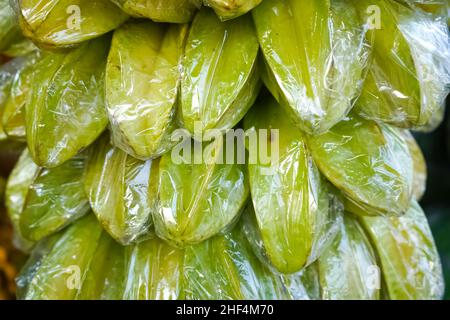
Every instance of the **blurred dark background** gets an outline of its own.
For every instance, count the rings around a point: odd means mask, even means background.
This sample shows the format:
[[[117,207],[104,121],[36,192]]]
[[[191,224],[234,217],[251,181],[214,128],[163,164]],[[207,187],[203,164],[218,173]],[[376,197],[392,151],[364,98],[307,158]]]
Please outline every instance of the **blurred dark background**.
[[[414,134],[418,142],[421,147],[427,162],[428,171],[427,190],[421,202],[422,206],[427,214],[440,255],[444,271],[444,275],[446,280],[446,290],[445,299],[450,300],[450,100],[448,97],[447,104],[445,121],[435,132],[423,134],[421,133]]]

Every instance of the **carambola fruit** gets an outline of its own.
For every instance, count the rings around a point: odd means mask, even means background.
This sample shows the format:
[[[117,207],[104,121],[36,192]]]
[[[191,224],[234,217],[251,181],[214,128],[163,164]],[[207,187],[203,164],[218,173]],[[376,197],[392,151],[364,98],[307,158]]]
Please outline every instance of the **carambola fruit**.
[[[450,46],[447,26],[443,21],[392,0],[354,0],[355,5],[358,9],[363,23],[371,23],[367,36],[371,49],[371,57],[370,68],[360,97],[357,103],[357,109],[359,113],[368,118],[378,120],[405,128],[431,129],[439,124],[443,116],[443,106],[450,87],[450,70],[448,63],[450,56]],[[376,6],[379,11],[379,23],[369,15],[368,6]]]
[[[300,271],[317,253],[317,244],[324,230],[328,227],[329,215],[328,190],[308,150],[304,136],[293,124],[276,101],[272,97],[263,96],[250,111],[244,120],[244,126],[247,131],[252,130],[257,134],[266,129],[266,135],[260,136],[250,145],[258,145],[258,149],[254,148],[249,149],[248,169],[251,194],[257,222],[268,258],[271,262],[280,272],[289,273]],[[270,158],[264,160],[261,150],[266,143]],[[278,130],[276,134],[272,129]]]
[[[404,216],[398,217],[361,217],[362,224],[367,231],[377,252],[380,262],[383,276],[389,298],[395,300],[418,300],[441,299],[444,291],[444,283],[440,259],[425,215],[417,202],[413,201]]]
[[[80,43],[104,34],[120,26],[128,17],[124,12],[109,0],[11,0],[16,11],[23,34],[28,37],[41,46],[48,49],[70,47]]]
[[[221,20],[224,21],[238,17],[248,12],[260,4],[263,0],[203,0],[204,5],[212,7]]]
[[[182,23],[186,23],[191,21],[197,9],[201,6],[202,0],[110,0],[119,6],[124,11],[131,16],[141,18],[148,18],[154,21],[159,22]]]
[[[151,214],[155,210],[157,185],[151,183],[151,177],[156,176],[154,182],[157,182],[157,160],[141,161],[130,156],[121,150],[112,146],[109,141],[109,135],[104,135],[89,149],[89,159],[86,170],[85,179],[86,191],[88,195],[91,207],[101,224],[110,235],[124,246],[148,236],[153,225]]]
[[[349,214],[345,214],[336,237],[330,246],[325,249],[316,263],[319,274],[321,286],[322,299],[331,300],[373,300],[379,299],[381,283],[381,273],[376,260],[376,256],[371,244],[363,229],[357,220]]]
[[[367,59],[367,49],[364,43],[364,31],[359,22],[357,12],[343,0],[313,0],[265,0],[257,7],[252,12],[265,63],[263,78],[265,84],[299,127],[306,132],[316,134],[325,132],[344,117],[350,111],[359,92]]]
[[[106,58],[109,48],[109,39],[107,36],[87,42],[76,48],[66,53],[45,53],[34,67],[30,90],[31,94],[26,104],[26,134],[29,149],[34,161],[39,165],[45,167],[54,167],[59,166],[95,141],[105,128],[108,121],[105,109],[104,96],[98,93],[104,91],[104,81]]]
[[[15,42],[17,38],[21,38],[22,37],[19,26],[16,20],[13,9],[10,5],[10,0],[0,0],[0,52],[4,52],[6,50]]]
[[[325,134],[317,136],[309,136],[308,144],[317,165],[326,178],[343,192],[347,199],[346,206],[349,211],[365,215],[401,215],[407,210],[412,196],[413,180],[413,161],[406,140],[398,130],[387,125],[364,119],[356,115],[352,114]]]
[[[223,141],[219,139],[202,146],[199,142],[191,143],[188,139],[186,146],[190,146],[184,151],[191,156],[190,161],[186,158],[180,158],[172,153],[164,154],[159,163],[158,200],[158,207],[153,216],[157,235],[166,240],[180,246],[198,243],[207,239],[222,231],[238,218],[240,211],[246,202],[249,194],[249,190],[245,166],[238,164],[228,164],[221,159],[225,149]]]
[[[420,201],[424,194],[426,190],[427,176],[427,168],[426,161],[420,147],[411,132],[407,130],[400,131],[408,144],[409,149],[413,162],[413,186],[412,186],[414,198],[418,201]]]
[[[260,84],[257,63],[258,43],[250,16],[245,16],[222,23],[210,9],[203,8],[196,16],[192,24],[187,41],[183,63],[183,72],[181,84],[181,116],[184,127],[197,139],[206,141],[207,129],[215,129],[224,131],[233,127],[240,121],[254,102],[259,91]]]
[[[133,156],[142,159],[154,158],[169,150],[173,144],[170,139],[170,134],[176,127],[174,121],[177,103],[179,81],[181,76],[179,66],[188,29],[187,25],[174,25],[166,26],[148,21],[136,21],[125,24],[114,32],[106,69],[106,101],[113,141],[116,146]]]

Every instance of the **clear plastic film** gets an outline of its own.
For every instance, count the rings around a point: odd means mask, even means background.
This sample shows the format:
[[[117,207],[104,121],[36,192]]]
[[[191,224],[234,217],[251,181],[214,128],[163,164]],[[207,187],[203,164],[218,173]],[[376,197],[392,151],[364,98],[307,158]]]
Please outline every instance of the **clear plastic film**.
[[[85,184],[91,207],[100,222],[107,232],[122,245],[127,245],[132,242],[141,240],[151,236],[153,224],[151,214],[155,209],[157,192],[157,160],[141,161],[132,157],[110,144],[109,135],[105,134],[89,149],[89,159],[85,173]]]
[[[183,246],[201,242],[221,232],[235,221],[246,202],[249,194],[249,190],[245,166],[236,162],[229,164],[225,161],[225,147],[222,138],[209,143],[194,142],[189,139],[179,145],[185,149],[180,151],[177,146],[172,153],[164,154],[159,163],[158,200],[158,207],[153,216],[156,232],[158,236],[178,246]],[[184,154],[180,157],[177,151]]]
[[[263,1],[261,0],[203,0],[203,5],[212,7],[221,20],[224,21],[236,18],[250,11],[257,6]]]
[[[440,260],[425,214],[416,202],[412,201],[411,205],[407,212],[402,217],[361,217],[361,221],[368,233],[377,252],[380,262],[383,276],[389,298],[395,300],[418,300],[441,299],[444,292],[444,282]]]
[[[264,57],[263,79],[265,84],[299,127],[307,133],[318,134],[326,131],[341,120],[353,108],[353,100],[358,96],[364,75],[368,54],[367,46],[364,41],[365,32],[358,20],[357,12],[344,0],[312,0],[308,1],[288,0],[265,0],[252,11],[260,44]]]
[[[357,103],[357,109],[359,113],[368,118],[378,120],[401,127],[424,130],[431,130],[439,125],[443,117],[445,99],[450,89],[450,47],[448,29],[444,19],[439,18],[393,0],[356,0],[352,1],[358,9],[363,23],[367,23],[368,31],[367,38],[372,48],[371,65],[361,95]],[[369,15],[368,7],[376,8],[376,17]]]
[[[249,159],[258,158],[255,163],[249,160],[248,168],[251,193],[257,224],[260,230],[265,250],[270,261],[280,272],[287,273],[298,272],[318,254],[314,251],[322,232],[330,222],[328,190],[307,149],[306,142],[302,134],[293,124],[276,101],[269,96],[262,96],[244,119],[244,126],[247,131],[252,130],[258,133],[264,130],[270,131],[266,137],[259,137],[257,143],[260,148],[268,140],[271,160],[266,163],[260,154],[259,149],[249,147]],[[277,152],[278,160],[274,157]]]
[[[171,149],[173,145],[170,139],[170,135],[175,128],[175,116],[180,76],[179,66],[188,29],[188,25],[174,25],[166,26],[148,21],[134,21],[124,25],[115,31],[110,52],[108,58],[106,73],[106,101],[113,141],[116,146],[135,157],[142,159],[154,158]]]
[[[421,149],[411,132],[407,130],[401,130],[400,132],[406,140],[413,162],[413,184],[412,188],[414,197],[416,201],[420,201],[424,194],[425,194],[427,181],[427,164]]]
[[[84,191],[84,185],[82,180],[86,159],[86,154],[81,153],[60,166],[52,169],[39,168],[30,185],[29,186],[22,212],[19,217],[19,222],[21,233],[25,238],[33,241],[37,241],[41,239],[57,232],[84,215],[89,211],[89,203]]]
[[[124,12],[109,0],[92,0],[88,1],[82,0],[11,0],[19,20],[23,34],[31,39],[40,46],[48,49],[63,48],[70,47],[91,39],[102,35],[120,26],[128,17]]]
[[[181,23],[187,23],[191,21],[195,13],[202,3],[202,0],[110,0],[117,5],[125,12],[133,17],[144,18],[148,18],[154,21],[158,22]]]
[[[255,100],[260,88],[259,74],[257,70],[257,64],[258,42],[250,16],[245,16],[226,22],[221,22],[211,9],[203,8],[196,16],[192,24],[187,41],[183,63],[183,71],[181,85],[181,121],[184,127],[198,140],[206,140],[207,131],[211,129],[226,130],[235,126],[244,116]]]
[[[186,248],[184,264],[185,299],[216,299],[231,300],[235,299],[254,300],[268,299],[273,300],[309,299],[299,275],[289,276],[277,274],[259,260],[252,250],[252,246],[246,238],[241,225],[239,223],[232,232],[223,236],[218,236],[197,245]]]
[[[16,40],[16,39],[21,37],[21,33],[19,25],[17,23],[15,15],[13,9],[10,5],[10,0],[0,0],[0,52],[2,53],[8,49]]]
[[[25,149],[19,159],[9,176],[6,187],[5,196],[5,202],[8,214],[14,229],[14,245],[23,251],[27,252],[33,246],[33,242],[25,239],[21,233],[20,222],[21,216],[29,190],[31,184],[39,171],[39,167],[32,160],[27,149]]]
[[[320,256],[316,263],[319,274],[322,298],[328,300],[379,300],[381,284],[381,277],[380,270],[377,264],[375,253],[369,240],[358,221],[349,214],[345,214],[344,218],[341,222],[338,234],[333,242]]]
[[[406,140],[398,129],[350,114],[351,115],[334,127],[328,133],[318,136],[308,136],[308,144],[317,165],[326,178],[344,193],[346,197],[346,209],[356,214],[369,215],[402,215],[408,208],[412,196],[413,184],[413,161]]]
[[[18,71],[16,72],[12,81],[9,96],[4,105],[4,109],[1,118],[2,126],[4,131],[9,138],[17,140],[24,141],[26,136],[25,117],[25,106],[31,85],[31,80],[34,66],[39,58],[41,54],[37,51],[33,52],[24,57],[24,62]]]
[[[29,150],[35,162],[39,165],[45,167],[57,167],[74,156],[81,150],[91,144],[106,128],[108,120],[105,110],[104,96],[98,93],[104,92],[104,81],[106,58],[108,53],[110,41],[108,35],[85,43],[75,49],[62,53],[54,53],[46,52],[33,69],[30,92],[26,102],[26,133]]]

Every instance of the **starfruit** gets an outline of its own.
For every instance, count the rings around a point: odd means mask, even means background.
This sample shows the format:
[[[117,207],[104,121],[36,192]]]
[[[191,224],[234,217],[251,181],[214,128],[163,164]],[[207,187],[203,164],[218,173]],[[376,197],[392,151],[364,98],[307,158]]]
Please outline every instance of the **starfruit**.
[[[14,228],[15,233],[15,237],[14,241],[16,246],[24,251],[28,251],[32,247],[33,243],[30,241],[25,239],[21,233],[20,222],[21,217],[30,186],[39,171],[39,167],[32,160],[27,149],[25,149],[21,155],[10,175],[7,182],[5,196],[5,202],[8,214]]]
[[[14,76],[12,82],[9,96],[5,103],[3,113],[1,119],[3,129],[10,139],[25,140],[25,106],[31,85],[31,80],[34,66],[39,58],[40,53],[36,52],[28,55],[21,67]]]
[[[123,299],[130,300],[175,300],[180,297],[182,290],[182,279],[184,255],[184,251],[170,246],[161,240],[156,238],[131,246],[126,247],[126,274],[123,295]]]
[[[232,128],[241,120],[255,100],[260,86],[259,75],[257,71],[257,63],[258,43],[250,16],[245,16],[226,22],[222,23],[210,9],[204,8],[196,15],[191,27],[186,46],[183,62],[183,73],[181,85],[181,97],[182,123],[196,139],[207,140],[206,136],[210,129],[226,130]]]
[[[324,250],[320,257],[316,262],[319,273],[322,294],[322,298],[328,300],[375,300],[379,299],[381,280],[380,270],[377,264],[376,257],[368,238],[358,221],[349,214],[345,214],[336,237],[332,244]]]
[[[413,161],[407,143],[401,133],[396,129],[384,124],[380,124],[370,120],[366,120],[356,115],[352,114],[325,134],[308,138],[308,144],[317,165],[328,180],[343,192],[346,197],[346,209],[354,213],[366,215],[401,215],[407,210],[412,196],[413,176]]]
[[[229,164],[223,161],[225,147],[222,139],[217,139],[210,143],[202,146],[200,142],[195,142],[192,147],[191,140],[181,143],[186,148],[182,158],[176,154],[177,146],[172,153],[164,154],[159,163],[158,207],[153,214],[153,218],[157,235],[162,238],[171,242],[176,245],[181,246],[198,243],[211,237],[222,231],[236,219],[248,198],[249,190],[245,166],[236,162]]]
[[[157,186],[151,183],[151,177],[156,176],[153,181],[157,183],[157,170],[155,171],[157,164],[156,160],[141,161],[132,157],[109,143],[109,136],[104,134],[90,150],[88,163],[85,176],[86,193],[89,197],[91,208],[106,231],[121,244],[126,245],[147,236],[151,230],[152,224],[151,212],[155,209],[157,190]]]
[[[24,35],[30,38],[39,45],[47,49],[71,47],[80,43],[102,35],[120,26],[128,17],[124,12],[109,0],[48,0],[44,1],[40,0],[11,0],[18,17],[20,26]]]
[[[104,91],[104,79],[106,59],[109,48],[109,37],[102,37],[83,44],[79,47],[66,53],[45,53],[34,68],[29,97],[26,106],[26,133],[29,150],[35,162],[39,165],[45,167],[55,167],[60,165],[77,154],[81,150],[91,144],[102,132],[109,121],[106,114],[103,95],[98,93]]]
[[[9,0],[0,0],[0,52],[3,52],[11,46],[17,38],[21,36],[20,28],[17,23],[13,8],[10,5]]]
[[[204,5],[212,7],[221,20],[224,21],[236,18],[250,11],[257,6],[263,1],[261,0],[203,0]]]
[[[19,294],[19,299],[36,300],[70,300],[75,299],[78,295],[95,256],[104,250],[100,246],[104,245],[101,241],[103,232],[94,215],[90,214],[72,225],[62,233],[43,240],[43,247],[38,246],[33,254],[31,259],[24,268],[18,278]]]
[[[369,71],[360,97],[357,103],[357,109],[359,113],[368,118],[378,120],[404,128],[431,129],[437,126],[442,119],[445,99],[449,92],[450,84],[450,44],[448,40],[449,35],[445,22],[392,0],[369,0],[357,1],[353,1],[360,12],[361,18],[370,25],[367,37],[372,47],[371,67]],[[378,8],[376,13],[368,10],[368,8]]]
[[[414,137],[410,132],[406,130],[402,130],[401,132],[407,143],[413,162],[413,184],[412,188],[414,197],[418,202],[422,198],[426,190],[427,176],[427,166],[426,161],[420,147]]]
[[[223,236],[217,236],[194,246],[186,248],[184,263],[185,299],[212,299],[229,300],[242,299],[251,300],[280,299],[284,300],[297,298],[302,299],[308,299],[305,289],[300,281],[287,281],[288,276],[280,275],[272,271],[255,256],[250,245],[239,224],[232,232]]]
[[[79,154],[57,168],[48,169],[40,167],[29,186],[23,210],[20,216],[20,227],[21,233],[25,238],[33,241],[37,241],[60,230],[85,214],[89,211],[89,203],[84,191],[84,186],[82,178],[86,159],[86,154]]]
[[[425,214],[416,202],[412,201],[411,205],[405,215],[400,217],[361,217],[362,224],[368,232],[378,254],[389,298],[395,300],[416,300],[441,299],[444,292],[444,283],[440,259]]]
[[[106,71],[106,100],[114,144],[135,157],[143,159],[154,158],[171,149],[170,134],[175,127],[174,120],[180,75],[179,66],[187,30],[187,25],[174,25],[166,26],[147,21],[139,21],[125,24],[114,33]]]
[[[201,6],[202,0],[110,0],[119,6],[124,11],[128,14],[134,17],[147,18],[157,22],[184,23],[190,22],[198,8]]]
[[[244,119],[244,126],[247,131],[253,130],[259,137],[254,141],[249,141],[249,158],[248,169],[251,194],[257,222],[268,258],[279,271],[285,273],[292,273],[301,270],[315,255],[316,246],[322,232],[329,222],[329,206],[326,186],[307,149],[306,142],[302,133],[297,129],[276,101],[268,96],[262,96]],[[270,147],[270,158],[265,159],[261,151]]]
[[[364,41],[365,33],[358,20],[357,12],[343,0],[320,0],[265,0],[252,11],[260,44],[264,55],[265,66],[262,73],[264,82],[274,96],[287,111],[296,124],[305,132],[317,134],[326,131],[342,119],[352,108],[354,99],[358,94],[361,85],[368,54]]]

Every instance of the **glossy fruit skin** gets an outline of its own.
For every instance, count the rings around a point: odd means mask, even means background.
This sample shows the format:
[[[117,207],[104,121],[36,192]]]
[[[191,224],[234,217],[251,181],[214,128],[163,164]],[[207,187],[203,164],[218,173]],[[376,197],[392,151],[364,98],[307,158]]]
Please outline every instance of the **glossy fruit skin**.
[[[360,26],[356,11],[344,1],[315,0],[311,1],[283,0],[266,0],[253,10],[252,13],[264,58],[262,70],[262,77],[266,86],[277,100],[286,110],[296,125],[305,132],[311,134],[319,134],[325,132],[342,119],[353,108],[353,99],[357,97],[362,83],[368,55],[367,47],[364,43],[365,30]]]
[[[196,16],[192,23],[187,42],[183,62],[183,72],[181,84],[181,109],[180,120],[183,126],[198,140],[206,140],[207,131],[211,129],[225,131],[234,127],[244,116],[256,99],[260,87],[259,74],[257,68],[258,43],[250,16],[245,16],[222,23],[210,9],[203,8]]]
[[[46,49],[56,49],[73,47],[83,42],[100,36],[120,26],[128,17],[128,16],[109,0],[51,0],[47,1],[37,0],[11,0],[19,21],[23,34],[31,39],[38,45]]]
[[[352,114],[324,135],[308,136],[308,146],[317,165],[326,178],[344,193],[346,197],[346,209],[356,214],[369,215],[402,215],[408,208],[412,196],[413,178],[413,161],[407,143],[401,133],[396,129],[387,125],[364,119],[356,115]]]
[[[188,29],[188,25],[174,25],[166,26],[148,21],[132,21],[115,30],[106,68],[106,103],[114,145],[120,148],[129,154],[139,159],[145,160],[158,157],[172,148],[173,144],[170,139],[170,135],[177,127],[175,120],[180,79],[180,64],[186,36]]]
[[[389,298],[395,300],[418,300],[441,299],[444,292],[444,281],[440,259],[428,223],[426,216],[416,201],[412,201],[411,206],[402,217],[361,217],[362,224],[367,231],[376,250],[380,261],[383,276]]]
[[[134,158],[110,144],[109,135],[105,134],[90,148],[84,179],[85,188],[92,209],[101,224],[114,239],[123,245],[128,245],[152,236],[153,226],[151,214],[155,210],[157,186],[153,185],[151,178],[157,174],[157,161],[148,160],[144,162]]]
[[[202,0],[110,0],[119,6],[126,13],[134,17],[143,18],[147,18],[157,22],[183,23],[187,23],[191,21],[196,11],[201,5]]]
[[[111,40],[106,36],[85,43],[67,53],[53,53],[47,52],[35,67],[33,74],[31,92],[26,105],[26,134],[29,149],[34,161],[41,166],[50,168],[59,166],[93,143],[98,136],[103,132],[107,125],[104,97],[97,94],[104,91],[104,77],[106,58]]]
[[[221,21],[225,21],[236,18],[240,16],[245,14],[253,9],[260,4],[263,0],[203,0],[204,5],[212,7],[221,20]]]

